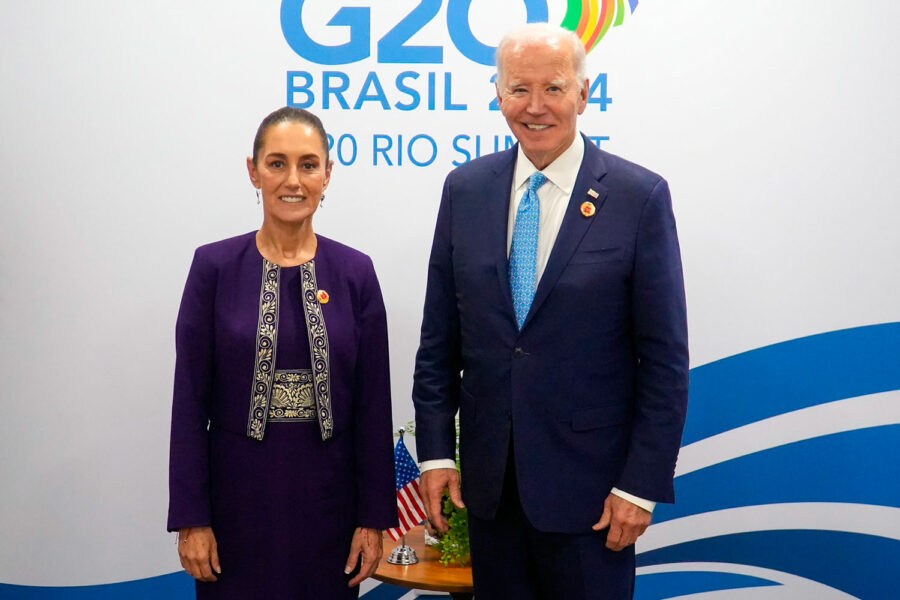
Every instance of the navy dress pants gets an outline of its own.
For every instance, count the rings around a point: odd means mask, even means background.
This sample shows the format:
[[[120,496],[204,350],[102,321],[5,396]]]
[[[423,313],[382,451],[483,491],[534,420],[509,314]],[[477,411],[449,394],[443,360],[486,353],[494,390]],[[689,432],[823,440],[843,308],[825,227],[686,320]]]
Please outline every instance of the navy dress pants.
[[[476,600],[628,600],[633,597],[635,562],[634,545],[619,552],[610,551],[605,545],[607,530],[596,532],[590,529],[583,533],[540,532],[531,525],[521,506],[515,473],[513,454],[510,448],[500,505],[493,519],[480,518],[470,512],[469,523],[473,574]],[[597,498],[599,520],[605,498]]]

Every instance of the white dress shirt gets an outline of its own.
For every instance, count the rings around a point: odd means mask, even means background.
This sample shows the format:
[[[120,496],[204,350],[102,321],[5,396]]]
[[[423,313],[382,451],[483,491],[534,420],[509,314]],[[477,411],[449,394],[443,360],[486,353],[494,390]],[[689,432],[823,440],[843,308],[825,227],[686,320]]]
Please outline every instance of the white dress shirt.
[[[576,135],[575,141],[558,157],[541,172],[546,176],[548,181],[537,190],[540,207],[540,214],[536,282],[539,283],[545,269],[564,217],[584,155],[584,141],[580,135]],[[507,257],[510,251],[518,207],[528,187],[529,178],[538,170],[527,157],[519,144],[518,154],[514,171],[508,215]]]
[[[537,265],[537,283],[541,279],[557,237],[574,188],[575,183],[584,155],[584,140],[581,135],[576,135],[574,141],[566,150],[541,172],[547,177],[548,181],[537,190],[540,207],[540,214]],[[538,170],[527,157],[519,144],[510,197],[507,236],[507,255],[509,255],[517,212],[519,204],[528,186],[529,178]],[[656,503],[613,488],[612,493],[650,512],[654,510]],[[420,468],[421,472],[438,468],[457,468],[454,459],[435,459],[422,462]]]

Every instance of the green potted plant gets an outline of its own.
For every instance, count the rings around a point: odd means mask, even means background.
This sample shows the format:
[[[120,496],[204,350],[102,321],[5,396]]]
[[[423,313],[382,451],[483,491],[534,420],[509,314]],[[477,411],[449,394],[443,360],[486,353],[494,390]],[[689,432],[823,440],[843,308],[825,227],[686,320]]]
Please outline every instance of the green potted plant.
[[[470,551],[467,508],[460,509],[456,507],[445,492],[442,501],[442,512],[448,518],[449,530],[444,534],[426,529],[426,542],[438,549],[441,553],[440,561],[444,566],[457,565],[468,565],[470,561]],[[415,436],[415,422],[408,422],[406,430],[410,435]],[[458,452],[459,422],[457,418],[456,424],[457,444],[457,454]],[[457,455],[456,462],[459,469],[459,460]],[[429,542],[429,537],[436,541]]]

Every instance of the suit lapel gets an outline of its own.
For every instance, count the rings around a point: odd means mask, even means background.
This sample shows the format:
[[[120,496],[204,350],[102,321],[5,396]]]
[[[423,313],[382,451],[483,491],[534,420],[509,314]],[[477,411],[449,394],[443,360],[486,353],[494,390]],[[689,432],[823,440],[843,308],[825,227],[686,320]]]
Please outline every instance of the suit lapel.
[[[607,189],[600,181],[607,171],[600,152],[590,140],[584,138],[585,150],[582,162],[560,229],[543,274],[540,280],[531,306],[522,329],[524,329],[550,293],[588,229],[598,219],[602,218],[601,209],[607,197]],[[581,212],[581,205],[587,201],[593,203],[597,209],[592,217],[585,217]],[[593,190],[598,196],[589,195],[589,190]],[[509,288],[507,275],[506,287]]]
[[[488,203],[487,220],[486,226],[489,227],[486,238],[490,246],[490,254],[496,266],[500,292],[503,298],[504,308],[514,321],[514,311],[512,295],[509,282],[507,247],[510,196],[518,148],[518,144],[507,150],[493,171],[492,178],[485,187],[485,198]]]

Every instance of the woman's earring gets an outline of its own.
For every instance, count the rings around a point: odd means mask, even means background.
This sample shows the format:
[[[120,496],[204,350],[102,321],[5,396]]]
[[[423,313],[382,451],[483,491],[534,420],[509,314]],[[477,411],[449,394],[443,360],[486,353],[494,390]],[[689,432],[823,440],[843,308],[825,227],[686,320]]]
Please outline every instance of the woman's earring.
[[[325,195],[324,192],[321,196],[320,201],[320,206],[324,204],[325,199]]]
[[[259,188],[256,188],[256,192],[257,202],[258,206],[261,202],[261,197]]]

